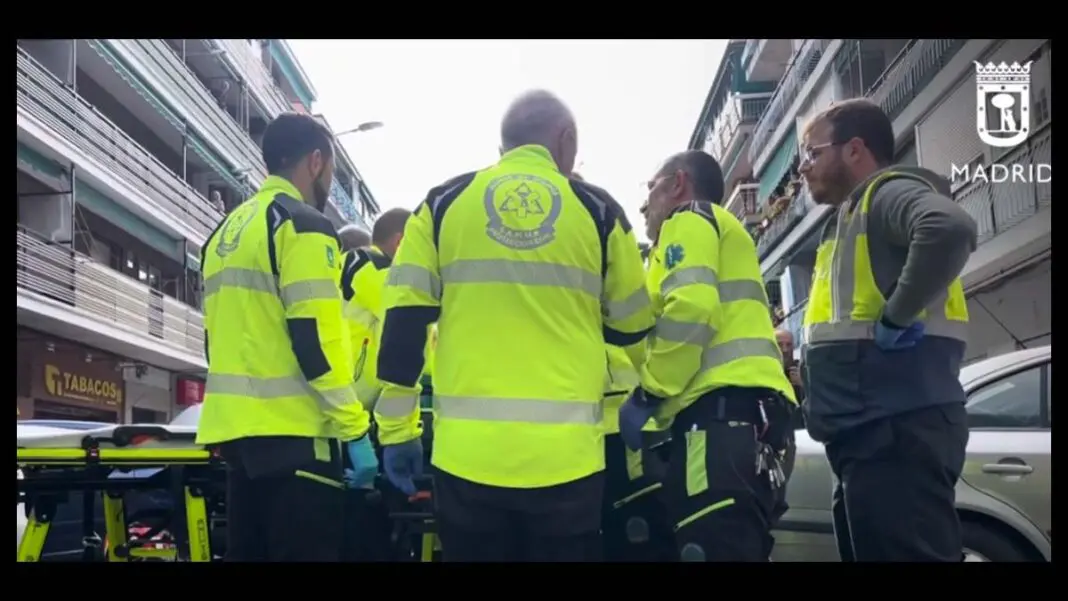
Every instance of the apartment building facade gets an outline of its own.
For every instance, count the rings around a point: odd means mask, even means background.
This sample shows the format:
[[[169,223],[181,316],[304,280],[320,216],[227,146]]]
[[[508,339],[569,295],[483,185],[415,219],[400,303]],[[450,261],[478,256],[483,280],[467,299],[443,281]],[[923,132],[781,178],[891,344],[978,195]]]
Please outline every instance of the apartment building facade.
[[[972,316],[968,360],[1051,342],[1050,229],[1051,173],[1051,39],[1006,40],[920,39],[900,40],[814,39],[730,40],[688,145],[709,151],[723,165],[728,190],[724,205],[748,225],[757,245],[770,299],[778,319],[801,340],[801,319],[807,301],[819,232],[833,211],[812,202],[799,174],[800,134],[807,119],[837,100],[865,96],[882,106],[892,120],[897,141],[897,163],[924,166],[952,180],[954,198],[975,219],[979,229],[979,245],[962,274]],[[1026,80],[1025,93],[1015,86],[1017,106],[1009,109],[1011,121],[1025,131],[1011,147],[991,146],[980,136],[981,109],[993,111],[990,96],[979,89],[976,64],[994,64],[995,77],[1012,70],[1012,62],[1030,67],[1016,74],[1017,83]]]
[[[199,249],[221,218],[251,194],[267,174],[258,148],[267,122],[284,111],[312,112],[316,91],[284,40],[212,39],[70,39],[66,40],[17,40],[17,196],[18,416],[86,419],[125,422],[165,422],[184,406],[201,401],[204,369]],[[369,222],[379,209],[355,165],[341,149],[327,214],[336,224]]]

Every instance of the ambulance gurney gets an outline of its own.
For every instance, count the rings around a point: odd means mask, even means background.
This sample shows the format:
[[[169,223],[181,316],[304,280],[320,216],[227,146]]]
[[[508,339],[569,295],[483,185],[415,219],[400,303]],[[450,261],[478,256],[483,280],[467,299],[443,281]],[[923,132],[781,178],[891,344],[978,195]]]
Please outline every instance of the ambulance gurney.
[[[436,559],[440,551],[433,525],[432,482],[429,476],[416,480],[417,494],[410,497],[395,487],[383,476],[378,476],[372,490],[347,490],[345,536],[343,560],[354,562],[428,562]],[[432,438],[432,414],[428,403],[422,411],[423,424],[424,466],[429,469]],[[383,458],[379,449],[379,462]]]
[[[223,497],[225,474],[220,457],[195,444],[195,427],[144,425],[110,425],[88,430],[19,437],[17,444],[17,466],[24,477],[17,481],[17,502],[25,504],[27,526],[18,546],[17,561],[40,561],[54,521],[74,496],[81,496],[82,560],[128,561],[132,560],[209,561],[221,554],[212,550],[224,512]],[[98,504],[103,508],[103,532],[94,518],[99,512]]]

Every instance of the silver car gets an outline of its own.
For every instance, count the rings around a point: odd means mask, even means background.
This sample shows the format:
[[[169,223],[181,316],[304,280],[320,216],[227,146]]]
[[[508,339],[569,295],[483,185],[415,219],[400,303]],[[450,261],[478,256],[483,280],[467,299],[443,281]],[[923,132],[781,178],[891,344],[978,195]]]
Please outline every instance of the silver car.
[[[956,501],[963,528],[966,561],[1051,561],[1051,345],[989,358],[962,368],[960,378],[968,397],[967,406],[970,434],[964,471],[956,489]],[[822,444],[815,442],[803,430],[797,432],[797,461],[786,493],[790,507],[776,531],[775,561],[838,561],[833,532],[831,508],[832,477]]]

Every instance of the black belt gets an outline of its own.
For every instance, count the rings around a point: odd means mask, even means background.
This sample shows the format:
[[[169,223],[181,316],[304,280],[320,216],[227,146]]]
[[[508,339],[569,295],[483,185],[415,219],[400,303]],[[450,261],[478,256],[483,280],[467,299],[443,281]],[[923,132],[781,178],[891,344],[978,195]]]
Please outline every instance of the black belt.
[[[757,424],[762,423],[764,418],[760,409],[761,402],[777,402],[781,397],[780,393],[772,389],[736,387],[731,386],[714,390],[699,397],[696,403],[707,404],[713,413],[713,418],[719,421],[739,421]]]

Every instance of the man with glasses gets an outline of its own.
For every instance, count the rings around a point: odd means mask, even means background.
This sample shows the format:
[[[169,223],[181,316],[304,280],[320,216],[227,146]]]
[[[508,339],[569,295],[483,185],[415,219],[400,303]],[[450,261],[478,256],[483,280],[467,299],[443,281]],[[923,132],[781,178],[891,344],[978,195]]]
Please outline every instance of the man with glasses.
[[[832,513],[842,561],[961,561],[962,545],[954,489],[963,466],[968,435],[963,391],[957,376],[964,353],[968,311],[959,275],[976,246],[976,224],[950,197],[947,181],[926,169],[893,165],[895,139],[891,122],[880,107],[863,98],[839,103],[813,118],[804,131],[804,160],[800,169],[815,202],[838,207],[825,229],[817,254],[812,287],[804,318],[803,371],[806,427],[814,439],[823,443],[836,480]]]

